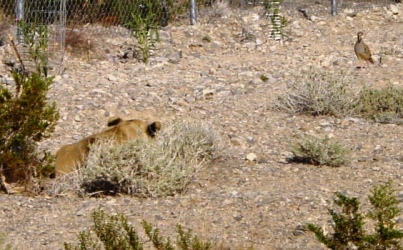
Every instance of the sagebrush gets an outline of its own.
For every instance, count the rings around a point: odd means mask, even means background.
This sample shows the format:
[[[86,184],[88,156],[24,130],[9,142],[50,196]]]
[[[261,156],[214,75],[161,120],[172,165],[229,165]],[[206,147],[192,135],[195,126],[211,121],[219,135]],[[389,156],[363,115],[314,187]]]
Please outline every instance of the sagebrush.
[[[314,116],[324,115],[341,117],[352,116],[361,117],[383,123],[388,123],[403,124],[403,88],[390,86],[378,89],[372,89],[367,86],[357,87],[351,76],[348,72],[340,72],[332,73],[311,68],[309,71],[302,71],[294,75],[293,79],[287,83],[285,90],[277,98],[273,104],[274,109],[291,113],[307,114]]]
[[[323,138],[319,138],[312,136],[304,136],[293,146],[292,151],[294,157],[289,160],[296,162],[301,162],[320,166],[325,165],[333,167],[338,167],[347,164],[349,161],[349,154],[350,150],[340,144],[336,141],[331,140],[327,137]]]
[[[58,193],[70,190],[77,192],[82,195],[91,194],[113,194],[120,193],[143,197],[168,196],[183,192],[197,171],[207,164],[216,157],[219,144],[218,135],[211,129],[201,124],[184,122],[180,122],[164,128],[154,141],[137,140],[121,145],[101,142],[92,147],[85,166],[62,177],[63,181],[58,181],[55,185],[52,192]]]
[[[289,83],[288,81],[286,88],[283,93],[279,95],[273,106],[277,110],[295,113],[307,114],[315,116],[323,115],[342,116],[353,114],[354,107],[358,101],[358,95],[354,91],[355,87],[354,87],[350,76],[345,72],[339,72],[336,74],[332,74],[325,71],[310,69],[311,70],[298,72]]]
[[[355,108],[356,114],[361,116],[367,118],[374,120],[381,123],[390,123],[403,124],[403,88],[389,86],[379,89],[363,89],[360,93],[358,102]]]

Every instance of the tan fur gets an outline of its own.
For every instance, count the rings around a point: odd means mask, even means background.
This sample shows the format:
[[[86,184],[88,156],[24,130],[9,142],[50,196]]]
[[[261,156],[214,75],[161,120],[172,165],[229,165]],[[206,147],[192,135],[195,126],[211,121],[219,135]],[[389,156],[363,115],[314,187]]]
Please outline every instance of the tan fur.
[[[101,139],[102,140],[113,140],[120,144],[132,140],[153,138],[157,131],[161,129],[161,124],[159,121],[148,124],[144,121],[140,120],[124,120],[117,118],[112,120],[108,121],[108,125],[110,128],[100,133],[89,136],[75,143],[62,146],[56,153],[55,171],[57,175],[68,173],[83,165],[90,150],[90,145]]]

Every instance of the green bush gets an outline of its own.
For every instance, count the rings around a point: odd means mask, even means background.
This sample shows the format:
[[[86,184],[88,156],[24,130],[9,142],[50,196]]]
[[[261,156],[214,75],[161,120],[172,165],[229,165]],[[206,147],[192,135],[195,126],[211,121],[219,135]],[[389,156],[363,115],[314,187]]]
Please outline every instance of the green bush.
[[[263,3],[266,18],[269,19],[271,25],[270,30],[271,31],[270,36],[277,40],[282,39],[284,36],[284,28],[288,23],[287,19],[282,15],[280,13],[280,6],[284,0],[264,0]]]
[[[305,136],[292,148],[293,158],[290,160],[296,162],[301,162],[316,165],[325,165],[333,167],[338,167],[347,164],[349,160],[348,159],[349,150],[345,148],[338,143],[333,141],[328,138],[320,139],[310,136],[311,137]]]
[[[320,71],[312,69],[308,71],[303,71],[295,75],[293,79],[287,85],[283,94],[279,95],[274,104],[274,108],[278,110],[294,113],[308,114],[313,116],[326,115],[341,116],[353,114],[353,108],[357,102],[357,96],[354,92],[354,86],[352,85],[350,77],[344,72],[339,72],[337,75],[329,73],[326,71]]]
[[[366,215],[359,211],[360,204],[357,198],[350,198],[340,193],[336,194],[335,204],[341,209],[340,213],[330,208],[329,213],[334,221],[332,225],[333,233],[326,235],[321,227],[311,224],[307,224],[308,230],[314,233],[317,239],[331,249],[337,250],[342,249],[377,250],[398,249],[402,249],[401,239],[403,238],[403,231],[394,228],[396,224],[395,219],[400,213],[398,206],[398,202],[395,195],[396,190],[392,186],[392,182],[390,181],[385,184],[377,186],[371,190],[372,195],[369,195],[369,200],[373,208]],[[366,230],[364,218],[373,220],[374,229],[368,233]]]
[[[101,142],[92,147],[85,166],[76,171],[62,177],[64,181],[57,181],[52,189],[51,193],[60,193],[68,191],[75,191],[81,195],[90,194],[113,194],[120,193],[143,197],[149,197],[168,196],[183,192],[197,171],[201,169],[215,157],[218,145],[217,134],[210,129],[200,124],[178,123],[163,129],[155,141],[145,141],[137,140],[121,145]]]
[[[359,96],[359,100],[355,108],[356,114],[363,117],[375,120],[376,122],[385,123],[392,123],[403,124],[403,88],[391,87],[387,87],[380,89],[366,89],[362,90]]]
[[[133,34],[139,43],[139,47],[142,53],[142,62],[147,63],[150,56],[150,51],[155,42],[159,40],[159,28],[160,16],[159,16],[161,4],[154,0],[141,0],[141,8],[135,7],[131,12],[131,16],[130,20],[125,24],[133,30]]]
[[[80,232],[78,236],[79,244],[64,243],[65,249],[70,250],[99,249],[109,249],[142,250],[144,246],[138,234],[133,226],[128,223],[127,217],[121,214],[113,215],[108,215],[103,210],[99,209],[92,213],[92,217],[95,225],[88,231]],[[204,242],[192,234],[191,230],[185,231],[180,224],[176,226],[177,234],[176,244],[171,243],[170,237],[166,239],[160,235],[159,230],[147,222],[142,220],[142,226],[148,239],[154,248],[160,250],[173,250],[177,249],[182,250],[207,250],[212,249],[212,244],[208,242]]]
[[[39,158],[35,143],[41,140],[52,132],[59,116],[55,103],[49,103],[46,96],[50,86],[53,82],[52,78],[43,77],[36,73],[27,76],[19,73],[13,73],[13,78],[17,87],[14,92],[0,85],[0,153],[2,157],[0,159],[0,168],[8,182],[30,181],[31,177],[43,174],[43,169],[49,167],[52,158],[47,154],[41,159]]]

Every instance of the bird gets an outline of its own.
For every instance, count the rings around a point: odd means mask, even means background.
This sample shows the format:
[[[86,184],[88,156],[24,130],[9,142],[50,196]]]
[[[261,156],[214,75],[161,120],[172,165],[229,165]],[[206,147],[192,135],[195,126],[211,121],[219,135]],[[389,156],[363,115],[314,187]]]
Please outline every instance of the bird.
[[[358,32],[357,35],[357,40],[354,46],[355,53],[360,62],[364,61],[368,64],[369,61],[372,64],[376,63],[375,62],[372,57],[372,55],[369,47],[364,42],[362,36],[363,38],[363,32]]]

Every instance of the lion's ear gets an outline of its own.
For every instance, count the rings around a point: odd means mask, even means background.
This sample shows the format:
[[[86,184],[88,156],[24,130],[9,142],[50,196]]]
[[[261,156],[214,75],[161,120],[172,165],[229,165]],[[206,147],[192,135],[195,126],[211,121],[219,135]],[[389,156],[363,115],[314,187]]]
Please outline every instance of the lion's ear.
[[[162,125],[161,124],[159,121],[155,121],[157,122],[154,122],[148,125],[147,130],[148,135],[152,137],[154,137],[159,130],[160,130]]]
[[[88,139],[88,144],[90,145],[95,143],[96,141],[96,137],[92,136],[89,138]]]
[[[121,118],[117,117],[113,117],[109,119],[107,125],[109,127],[114,126],[122,122],[123,120]]]

